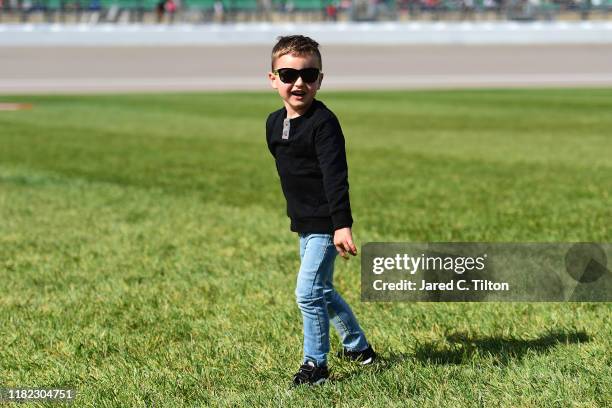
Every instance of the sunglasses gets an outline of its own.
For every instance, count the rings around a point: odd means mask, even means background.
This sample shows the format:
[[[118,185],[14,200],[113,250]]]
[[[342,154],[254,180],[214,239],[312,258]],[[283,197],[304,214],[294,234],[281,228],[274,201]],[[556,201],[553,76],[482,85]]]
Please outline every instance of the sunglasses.
[[[314,83],[319,77],[321,71],[317,68],[307,68],[299,70],[291,68],[281,68],[273,71],[274,74],[279,76],[280,80],[284,83],[292,83],[296,81],[299,76],[306,83]]]

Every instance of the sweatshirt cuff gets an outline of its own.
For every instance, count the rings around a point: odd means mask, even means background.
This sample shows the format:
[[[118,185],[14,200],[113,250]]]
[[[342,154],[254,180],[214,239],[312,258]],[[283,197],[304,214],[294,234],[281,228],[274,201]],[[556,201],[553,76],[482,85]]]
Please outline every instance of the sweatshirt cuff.
[[[333,224],[334,230],[336,230],[347,227],[352,227],[353,220],[350,211],[341,211],[335,213],[331,215]]]

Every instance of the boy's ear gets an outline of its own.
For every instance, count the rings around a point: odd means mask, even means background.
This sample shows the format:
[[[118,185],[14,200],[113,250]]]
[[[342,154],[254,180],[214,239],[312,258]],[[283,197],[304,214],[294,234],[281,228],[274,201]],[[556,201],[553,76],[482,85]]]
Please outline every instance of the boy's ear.
[[[268,77],[270,81],[270,84],[272,88],[277,89],[276,78],[275,74],[271,72],[268,72]]]
[[[324,74],[322,73],[321,72],[320,76],[317,90],[320,89],[322,81],[323,81]]]

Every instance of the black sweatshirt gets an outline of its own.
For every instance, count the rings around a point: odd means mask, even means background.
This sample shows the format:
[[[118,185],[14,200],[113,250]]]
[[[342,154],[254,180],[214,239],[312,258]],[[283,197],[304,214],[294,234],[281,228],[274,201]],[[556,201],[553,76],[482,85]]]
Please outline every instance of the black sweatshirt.
[[[285,107],[270,114],[266,124],[267,145],[275,159],[283,193],[287,201],[287,214],[291,220],[291,231],[302,233],[331,233],[340,228],[353,226],[349,197],[348,172],[343,134],[338,119],[323,103],[315,99],[306,113],[296,118],[286,120],[287,112]]]

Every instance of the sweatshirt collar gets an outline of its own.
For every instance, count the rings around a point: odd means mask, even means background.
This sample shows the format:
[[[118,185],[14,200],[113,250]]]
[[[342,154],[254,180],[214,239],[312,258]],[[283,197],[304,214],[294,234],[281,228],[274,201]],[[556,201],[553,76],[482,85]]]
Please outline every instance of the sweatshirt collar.
[[[320,103],[319,101],[314,98],[310,106],[306,112],[298,117],[292,118],[290,120],[295,123],[296,121],[300,121],[304,118],[306,117],[310,117],[314,111],[316,107],[315,105]],[[283,107],[283,118],[287,119],[287,111],[285,107]]]

